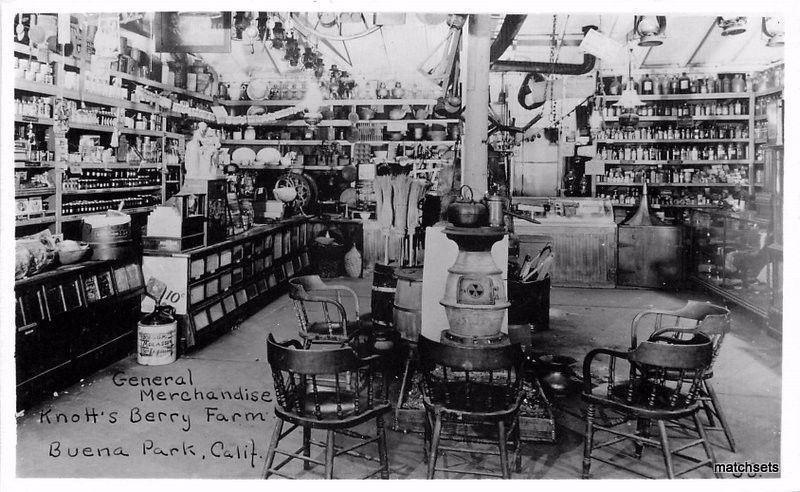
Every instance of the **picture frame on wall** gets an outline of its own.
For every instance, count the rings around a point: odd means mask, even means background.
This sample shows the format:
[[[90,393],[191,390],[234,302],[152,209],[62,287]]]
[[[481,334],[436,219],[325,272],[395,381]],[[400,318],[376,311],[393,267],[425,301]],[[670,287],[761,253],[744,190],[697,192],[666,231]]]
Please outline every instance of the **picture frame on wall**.
[[[223,12],[158,12],[154,18],[154,26],[156,52],[186,53],[229,53],[231,49],[231,12]]]

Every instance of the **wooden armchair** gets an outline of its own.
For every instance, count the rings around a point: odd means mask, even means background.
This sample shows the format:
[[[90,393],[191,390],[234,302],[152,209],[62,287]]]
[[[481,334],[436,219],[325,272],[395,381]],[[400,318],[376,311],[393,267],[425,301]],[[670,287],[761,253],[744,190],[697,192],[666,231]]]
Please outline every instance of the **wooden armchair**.
[[[730,328],[730,312],[727,308],[704,302],[689,300],[686,305],[676,310],[654,310],[642,312],[636,315],[631,326],[631,348],[636,347],[642,333],[646,338],[663,337],[672,337],[678,340],[685,340],[697,331],[701,331],[711,339],[713,346],[712,363],[704,375],[697,397],[702,403],[707,422],[703,424],[706,430],[722,431],[732,452],[736,449],[733,435],[716,393],[710,381],[713,376],[713,365],[717,358],[724,339]],[[719,422],[717,426],[715,420]]]
[[[632,467],[599,455],[596,450],[632,440],[636,445],[636,455],[630,455],[616,447],[615,454],[639,460],[644,445],[661,449],[668,478],[673,478],[705,465],[714,466],[715,458],[698,415],[700,406],[697,396],[704,375],[712,360],[713,348],[711,340],[697,330],[692,335],[692,340],[679,343],[670,338],[641,342],[632,350],[624,352],[601,348],[590,351],[583,361],[583,385],[582,398],[587,404],[582,478],[588,478],[593,459],[651,478]],[[692,417],[698,438],[672,449],[664,422]],[[605,391],[593,391],[591,366],[598,357],[608,357]],[[660,439],[651,439],[642,429],[642,423],[656,422]],[[707,459],[698,459],[682,452],[696,445],[702,445]],[[693,462],[690,466],[676,473],[673,463],[674,456]],[[628,365],[628,380],[619,381],[617,362]],[[607,442],[595,443],[596,432],[605,432],[615,436]],[[599,406],[606,418],[601,422],[595,421],[595,412]],[[636,431],[632,432],[626,428],[632,422],[636,422]],[[612,413],[616,418],[607,418]]]
[[[356,337],[361,326],[358,298],[355,292],[349,287],[342,285],[325,284],[318,275],[307,275],[293,278],[289,282],[289,296],[293,303],[299,322],[299,336],[303,339],[305,348],[309,348],[314,343],[340,344],[346,343]],[[354,313],[349,316],[344,306],[343,295],[352,300],[354,307]]]
[[[388,455],[383,417],[391,410],[382,376],[374,367],[381,356],[360,357],[350,347],[318,350],[304,348],[299,341],[293,340],[278,344],[270,333],[267,342],[267,355],[273,377],[277,399],[275,410],[277,421],[270,443],[262,475],[267,478],[274,474],[292,479],[280,470],[293,459],[304,461],[304,469],[309,469],[312,464],[325,465],[325,478],[333,478],[334,457],[345,454],[375,460],[355,450],[372,443],[377,443],[380,467],[364,478],[380,473],[382,479],[389,478]],[[278,443],[297,428],[303,428],[303,445],[295,451],[278,449]],[[375,419],[377,435],[369,436],[352,430],[354,427]],[[357,444],[343,447],[335,444],[335,434],[357,439]],[[311,444],[325,448],[325,462],[311,457]],[[313,429],[325,430],[326,442],[311,440]],[[333,377],[334,387],[318,385],[318,377]],[[280,464],[274,465],[275,454],[287,456]],[[355,384],[345,384],[344,380],[351,376]],[[284,433],[284,423],[292,424]]]

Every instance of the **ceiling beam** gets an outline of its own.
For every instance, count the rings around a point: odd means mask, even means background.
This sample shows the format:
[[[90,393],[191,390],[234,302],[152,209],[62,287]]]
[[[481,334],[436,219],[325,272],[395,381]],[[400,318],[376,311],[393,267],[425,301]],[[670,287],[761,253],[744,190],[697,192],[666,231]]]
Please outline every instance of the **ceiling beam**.
[[[710,26],[703,37],[687,59],[681,66],[684,67],[688,67],[707,40],[713,31],[716,27],[716,17],[712,22]]]
[[[758,36],[760,35],[760,27],[755,29],[755,26],[751,26],[750,30],[752,31],[751,35],[750,35],[748,40],[743,44],[730,61],[732,63],[736,61],[750,44],[756,41]]]

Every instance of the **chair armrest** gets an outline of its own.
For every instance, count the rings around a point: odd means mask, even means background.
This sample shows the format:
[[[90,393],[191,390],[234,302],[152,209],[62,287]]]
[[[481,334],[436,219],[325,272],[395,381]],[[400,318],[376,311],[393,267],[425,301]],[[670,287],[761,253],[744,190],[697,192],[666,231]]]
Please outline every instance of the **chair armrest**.
[[[592,349],[584,358],[583,365],[583,392],[590,395],[592,389],[591,380],[591,364],[597,355],[608,355],[614,358],[622,359],[628,361],[628,353],[604,348]]]
[[[356,319],[360,317],[360,308],[357,295],[355,291],[351,288],[347,286],[343,285],[335,284],[326,284],[325,288],[314,289],[316,290],[335,291],[343,291],[349,293],[352,298],[354,302]]]
[[[334,299],[322,296],[315,296],[309,295],[304,301],[310,302],[314,302],[325,303],[334,305],[341,316],[343,323],[347,324],[347,316],[346,311],[343,305]]]

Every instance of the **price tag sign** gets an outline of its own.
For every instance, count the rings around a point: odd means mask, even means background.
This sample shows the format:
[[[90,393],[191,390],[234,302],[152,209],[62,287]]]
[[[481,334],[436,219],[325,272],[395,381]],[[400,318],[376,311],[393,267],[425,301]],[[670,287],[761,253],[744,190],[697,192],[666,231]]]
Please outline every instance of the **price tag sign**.
[[[68,169],[71,174],[80,175],[82,175],[82,168],[81,166],[76,164],[71,164],[73,165],[69,165]]]
[[[693,118],[689,115],[684,115],[686,116],[682,116],[678,117],[677,122],[676,124],[677,128],[690,128],[694,126],[694,122]]]

